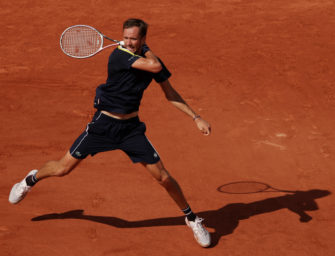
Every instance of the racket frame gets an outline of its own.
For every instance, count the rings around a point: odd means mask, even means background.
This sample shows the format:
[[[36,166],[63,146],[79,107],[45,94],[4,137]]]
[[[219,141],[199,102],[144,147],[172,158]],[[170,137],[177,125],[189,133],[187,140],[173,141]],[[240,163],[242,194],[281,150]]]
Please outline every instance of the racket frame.
[[[93,27],[88,25],[78,24],[80,25],[74,25],[69,27],[65,29],[61,35],[60,40],[60,46],[62,50],[67,56],[80,59],[87,58],[91,57],[95,55],[101,51],[107,48],[114,46],[121,45],[121,46],[125,44],[124,43],[123,41],[119,41],[108,37],[101,33],[100,31]],[[84,56],[77,56],[70,54],[64,50],[64,49],[62,45],[62,40],[66,32],[71,29],[72,29],[77,27],[85,27],[93,30],[98,33],[101,39],[100,48],[96,51],[88,55]],[[110,40],[110,41],[114,42],[114,43],[107,45],[103,47],[104,39]]]
[[[269,192],[275,192],[292,193],[296,193],[297,191],[288,190],[278,189],[273,187],[268,184],[262,182],[252,181],[239,181],[235,182],[232,182],[219,186],[217,189],[218,192],[229,194],[251,194]],[[247,184],[252,184],[259,185],[263,186],[263,188],[251,191],[238,192],[238,191],[233,192],[229,191],[225,191],[223,188],[226,186],[235,185],[235,184],[239,185],[244,184],[249,185]]]

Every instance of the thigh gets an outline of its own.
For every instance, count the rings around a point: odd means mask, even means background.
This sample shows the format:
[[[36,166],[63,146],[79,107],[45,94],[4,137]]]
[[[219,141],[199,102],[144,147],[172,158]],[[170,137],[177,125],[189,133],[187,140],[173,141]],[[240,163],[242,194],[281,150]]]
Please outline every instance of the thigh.
[[[75,158],[79,159],[83,159],[90,155],[94,155],[100,152],[102,152],[117,149],[117,144],[110,135],[110,131],[114,125],[107,116],[100,113],[102,112],[97,112],[90,123],[88,123],[86,128],[83,132],[75,141],[70,148],[70,155]]]
[[[73,157],[70,153],[70,151],[67,151],[65,155],[61,158],[59,162],[60,162],[61,165],[69,169],[70,170],[71,170],[75,167],[80,163],[82,159],[78,159]]]
[[[149,164],[153,164],[157,163],[160,159],[160,157],[158,153],[154,147],[145,135],[144,133],[140,134],[137,134],[128,138],[123,142],[120,145],[120,149],[124,151],[134,163],[138,163],[139,162]]]

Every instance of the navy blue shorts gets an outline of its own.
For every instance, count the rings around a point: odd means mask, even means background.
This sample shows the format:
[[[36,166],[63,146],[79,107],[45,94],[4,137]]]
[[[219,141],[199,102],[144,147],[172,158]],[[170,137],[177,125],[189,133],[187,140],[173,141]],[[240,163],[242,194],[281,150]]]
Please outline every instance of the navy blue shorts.
[[[157,163],[160,159],[159,155],[145,135],[146,127],[144,123],[140,121],[138,117],[131,118],[126,120],[119,120],[108,116],[97,110],[92,120],[87,126],[86,130],[78,137],[70,149],[70,153],[74,158],[81,159],[86,158],[89,154],[93,156],[97,153],[119,149],[126,153],[134,163],[141,162],[152,164]]]

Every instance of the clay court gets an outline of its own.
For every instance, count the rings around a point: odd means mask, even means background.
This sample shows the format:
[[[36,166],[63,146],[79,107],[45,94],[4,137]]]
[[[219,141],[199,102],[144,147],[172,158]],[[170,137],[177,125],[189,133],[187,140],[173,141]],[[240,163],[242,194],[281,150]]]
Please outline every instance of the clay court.
[[[335,256],[335,206],[334,202],[335,158],[335,72],[335,5],[333,0],[260,0],[254,1],[242,0],[182,1],[178,0],[144,1],[97,0],[93,1],[34,1],[23,0],[19,1],[2,1],[0,11],[1,39],[0,72],[1,94],[0,111],[1,116],[0,137],[0,256],[46,255],[51,256],[155,255],[268,256]],[[192,231],[185,226],[182,214],[167,194],[141,165],[134,165],[123,152],[117,151],[99,154],[84,161],[68,177],[48,179],[37,184],[28,196],[18,205],[9,205],[8,196],[12,185],[22,179],[31,169],[40,168],[47,160],[57,160],[63,156],[94,114],[93,101],[96,86],[105,82],[108,56],[112,49],[106,50],[91,58],[79,60],[64,55],[59,46],[59,38],[64,29],[75,24],[91,25],[111,37],[122,40],[122,22],[129,17],[141,18],[149,23],[147,43],[172,72],[171,83],[195,111],[212,124],[212,136],[202,136],[191,119],[173,107],[165,98],[158,84],[153,82],[145,93],[139,117],[147,124],[147,135],[158,150],[167,169],[179,182],[193,210],[205,219],[205,223],[212,235],[213,245],[205,250],[194,241]],[[247,181],[265,183],[284,191],[251,193],[245,191],[243,185]],[[218,192],[218,186],[238,182],[233,193]]]

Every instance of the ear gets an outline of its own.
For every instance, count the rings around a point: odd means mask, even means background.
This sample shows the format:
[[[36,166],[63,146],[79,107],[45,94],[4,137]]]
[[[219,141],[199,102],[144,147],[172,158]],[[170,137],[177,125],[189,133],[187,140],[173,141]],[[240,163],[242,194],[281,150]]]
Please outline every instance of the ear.
[[[146,40],[146,36],[143,36],[141,39],[141,44],[143,45],[144,44]]]

